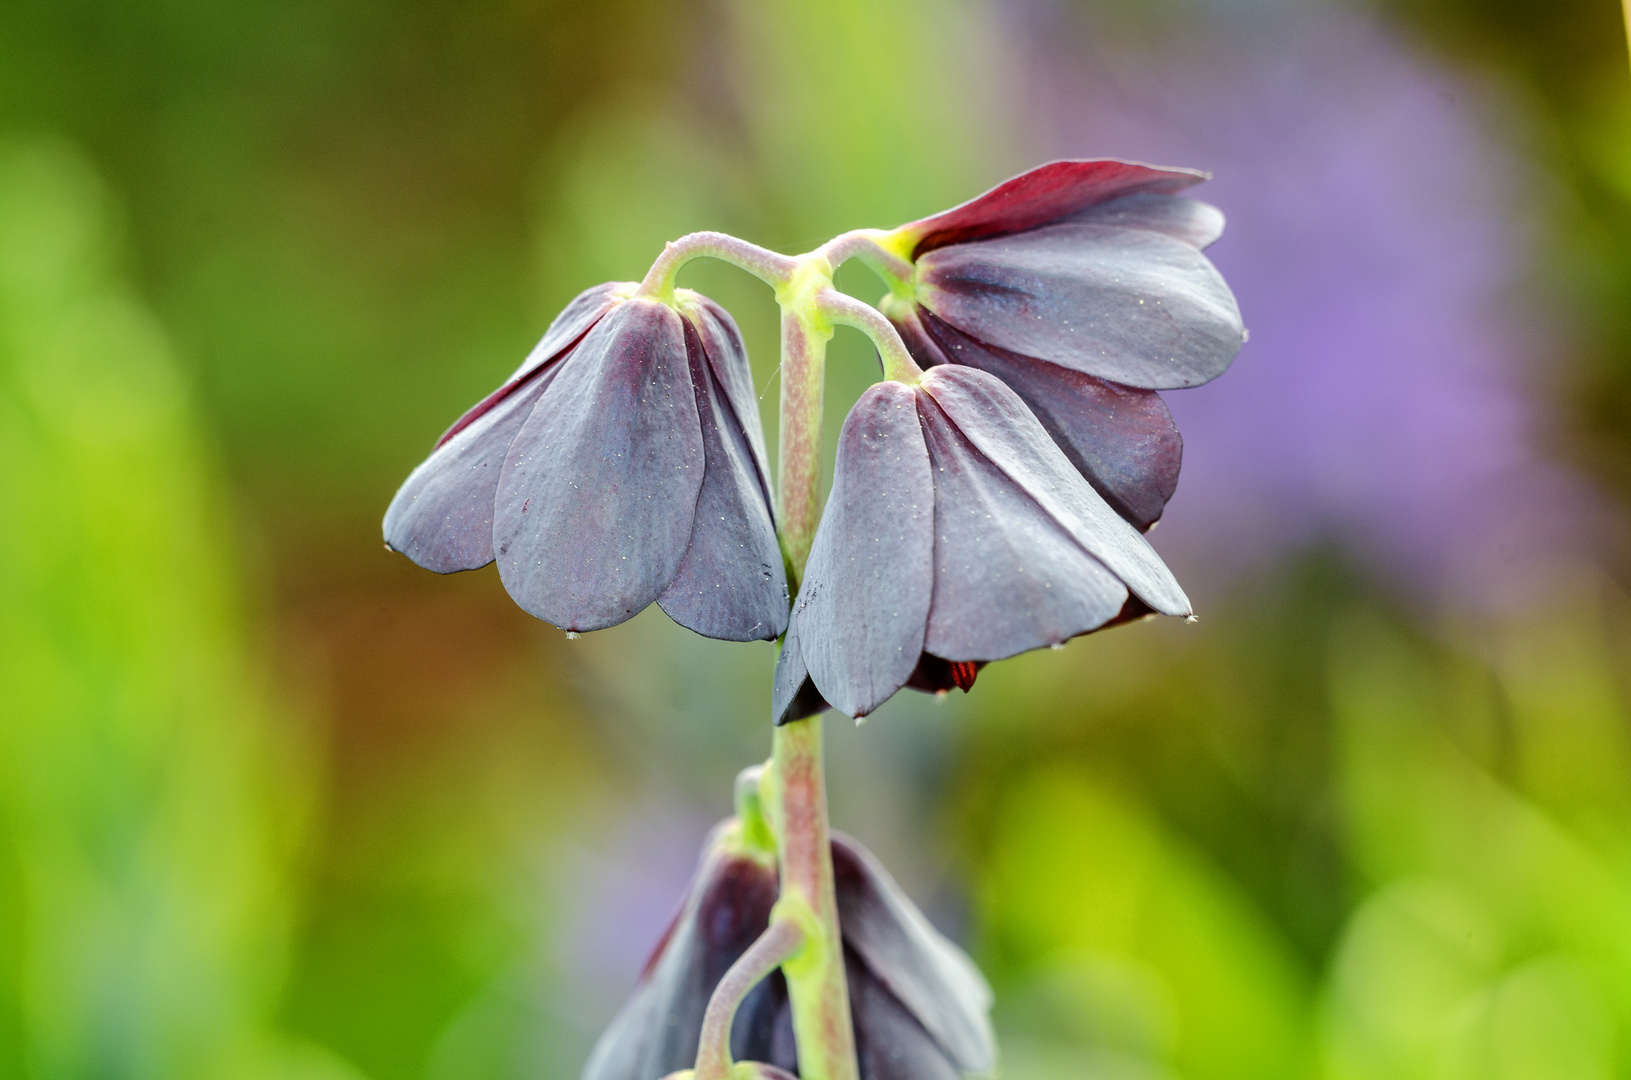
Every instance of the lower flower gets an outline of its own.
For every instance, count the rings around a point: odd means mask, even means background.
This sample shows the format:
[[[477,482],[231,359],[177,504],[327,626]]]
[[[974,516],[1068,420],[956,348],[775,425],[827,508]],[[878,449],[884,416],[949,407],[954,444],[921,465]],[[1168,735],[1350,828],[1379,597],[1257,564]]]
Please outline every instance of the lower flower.
[[[930,925],[877,860],[858,841],[835,834],[832,843],[837,901],[861,1080],[955,1080],[964,1073],[988,1072],[995,1064],[995,1042],[987,1018],[991,991],[970,959]],[[681,908],[645,967],[632,997],[598,1042],[581,1080],[647,1080],[687,1072],[695,1061],[707,1002],[723,974],[766,928],[777,894],[777,870],[765,857],[742,846],[733,819],[714,830]],[[786,984],[778,972],[754,988],[737,1013],[730,1044],[740,1072],[767,1080],[799,1075]]]

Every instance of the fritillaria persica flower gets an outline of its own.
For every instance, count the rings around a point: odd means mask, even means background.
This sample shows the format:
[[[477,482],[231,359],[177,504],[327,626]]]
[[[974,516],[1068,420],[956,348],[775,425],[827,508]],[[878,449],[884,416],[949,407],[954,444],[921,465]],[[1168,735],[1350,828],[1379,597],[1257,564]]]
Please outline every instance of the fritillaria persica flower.
[[[1195,386],[1223,373],[1245,339],[1241,318],[1231,292],[1201,251],[1220,236],[1224,218],[1214,207],[1176,194],[1206,177],[1202,173],[1107,160],[1054,162],[1018,176],[963,205],[899,228],[889,235],[889,245],[906,253],[915,270],[910,299],[894,296],[884,306],[920,365],[963,364],[993,373],[1018,393],[1079,471],[1120,514],[1143,531],[1154,524],[1176,487],[1182,441],[1157,390]]]
[[[633,282],[591,288],[570,302],[512,378],[458,420],[399,490],[384,519],[385,542],[426,568],[445,573],[479,567],[495,560],[508,593],[529,613],[570,631],[612,627],[657,601],[675,621],[706,636],[735,640],[775,639],[785,628],[788,590],[771,514],[769,475],[753,386],[741,335],[728,313],[705,297],[680,289],[673,304],[637,295]]]
[[[992,1001],[988,986],[968,957],[930,925],[877,860],[859,842],[835,833],[831,843],[839,917],[861,1080],[955,1080],[964,1072],[986,1072],[995,1064],[995,1044],[987,1016]],[[581,1080],[650,1080],[689,1068],[696,1056],[705,1008],[712,990],[727,969],[767,927],[779,886],[774,863],[743,850],[734,842],[733,822],[727,822],[712,835],[681,909],[647,965],[634,994],[598,1043]],[[778,973],[758,985],[742,1003],[732,1030],[732,1057],[759,1064],[767,1076],[777,1069],[796,1076],[798,1065],[785,982]]]
[[[892,380],[875,384],[859,398],[840,432],[833,485],[794,608],[776,673],[773,713],[781,723],[819,706],[810,689],[851,717],[868,714],[905,684],[940,690],[954,683],[967,689],[979,664],[1066,640],[1126,618],[1153,612],[1187,616],[1192,612],[1182,589],[1145,539],[1082,478],[1016,393],[994,376],[975,368],[945,365],[930,369],[915,388]]]

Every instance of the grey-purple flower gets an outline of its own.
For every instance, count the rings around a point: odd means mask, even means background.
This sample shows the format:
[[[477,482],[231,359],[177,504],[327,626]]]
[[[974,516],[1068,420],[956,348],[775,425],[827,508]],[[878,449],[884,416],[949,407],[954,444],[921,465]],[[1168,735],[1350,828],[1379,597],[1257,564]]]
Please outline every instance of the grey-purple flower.
[[[861,1080],[954,1080],[966,1072],[987,1072],[995,1065],[996,1048],[989,1022],[990,989],[970,959],[934,929],[865,846],[837,833],[831,843],[836,894]],[[768,926],[778,891],[778,873],[771,858],[742,848],[729,821],[711,835],[682,907],[649,960],[631,999],[598,1042],[581,1080],[653,1080],[690,1067],[696,1058],[706,1004],[722,975]],[[732,1056],[797,1075],[798,1067],[786,984],[778,971],[757,986],[740,1006],[732,1030]]]
[[[966,689],[978,664],[1048,645],[1149,612],[1187,616],[1192,612],[1183,591],[1147,541],[1086,482],[1013,390],[996,377],[974,368],[946,365],[930,369],[916,387],[890,380],[874,385],[855,403],[840,435],[832,492],[814,542],[777,667],[772,707],[777,723],[795,719],[827,702],[850,716],[865,716],[906,684],[933,690],[955,683]]]
[[[1019,394],[1080,472],[1120,514],[1144,531],[1155,523],[1176,486],[1183,443],[1157,390],[1187,387],[1211,380],[1228,367],[1245,337],[1239,311],[1225,282],[1200,251],[1220,236],[1224,219],[1214,207],[1176,194],[1206,177],[1200,173],[1105,159],[1054,162],[1020,175],[968,203],[895,230],[891,237],[914,264],[913,297],[886,300],[885,308],[920,365],[963,364],[991,372]]]
[[[570,631],[615,626],[657,601],[674,620],[706,636],[734,640],[774,639],[786,628],[787,584],[772,518],[768,468],[745,346],[730,314],[703,296],[680,289],[674,305],[638,295],[633,283],[614,283],[587,290],[569,304],[514,375],[454,424],[399,490],[384,519],[386,545],[443,574],[497,562],[506,589],[527,612]]]

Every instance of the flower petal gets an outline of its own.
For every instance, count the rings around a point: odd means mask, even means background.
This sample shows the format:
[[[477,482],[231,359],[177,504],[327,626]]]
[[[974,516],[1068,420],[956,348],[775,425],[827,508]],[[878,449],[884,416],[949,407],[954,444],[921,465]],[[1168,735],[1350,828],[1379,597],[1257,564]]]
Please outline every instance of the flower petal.
[[[627,620],[661,595],[673,582],[690,541],[706,457],[680,317],[664,303],[633,298],[612,309],[585,337],[511,445],[496,498],[494,548],[502,580],[513,598],[528,612],[568,630],[598,630]]]
[[[960,1080],[961,1071],[907,1007],[876,979],[854,951],[845,949],[845,961],[860,1077],[864,1080]]]
[[[927,371],[921,385],[974,447],[1034,499],[1090,553],[1126,584],[1129,590],[1155,610],[1168,615],[1191,615],[1191,606],[1174,577],[1144,537],[1120,516],[1086,483],[1017,395],[994,376],[977,369],[945,364]]]
[[[929,394],[919,396],[919,408],[933,471],[935,493],[934,590],[923,650],[950,661],[992,660],[1057,643],[1099,627],[1117,615],[1129,595],[1125,586],[1089,553],[1023,489],[980,453],[945,415]]]
[[[787,630],[778,655],[773,681],[772,712],[773,724],[780,725],[805,718],[831,707],[815,687],[804,662],[797,621],[790,618]]]
[[[1212,205],[1193,199],[1154,193],[1139,193],[1118,198],[1071,215],[1064,221],[1146,230],[1164,233],[1201,251],[1213,243],[1223,234],[1225,221],[1222,212]]]
[[[927,454],[911,388],[897,382],[881,382],[863,392],[846,419],[838,443],[833,485],[813,546],[792,619],[798,631],[800,656],[820,694],[837,709],[856,717],[869,713],[906,683],[921,653],[932,588],[933,492]]]
[[[735,641],[774,640],[786,629],[789,604],[784,568],[768,500],[746,438],[704,352],[703,341],[689,318],[682,318],[705,451],[705,469],[690,540],[674,580],[658,601],[673,620],[705,636]]]
[[[914,259],[933,249],[974,239],[1014,233],[1044,225],[1103,202],[1137,192],[1175,193],[1207,178],[1207,174],[1196,170],[1162,168],[1112,159],[1054,161],[1007,180],[974,199],[946,211],[901,227],[895,231],[916,239],[911,251]]]
[[[767,501],[771,499],[771,477],[756,392],[745,344],[735,321],[725,309],[707,297],[684,290],[677,290],[683,301],[695,297],[696,304],[686,312],[696,326],[715,377],[725,393],[725,397],[740,429],[745,433],[764,487]]]
[[[691,1067],[697,1054],[703,1015],[713,990],[728,969],[766,928],[778,893],[776,868],[731,849],[722,827],[710,839],[682,907],[646,968],[632,997],[597,1042],[581,1080],[646,1080]],[[792,1061],[773,1058],[775,1022],[744,1026],[742,1017],[771,1018],[785,1010],[785,982],[777,975],[759,985],[744,1002],[733,1030],[732,1050],[736,1055],[791,1065]]]
[[[608,311],[623,297],[637,287],[635,283],[613,282],[592,287],[576,296],[550,324],[542,338],[514,373],[496,390],[463,414],[440,438],[436,444],[439,448],[510,394],[534,372],[548,364],[578,340]]]
[[[856,840],[834,832],[832,850],[840,930],[846,949],[852,949],[878,983],[900,1001],[958,1067],[967,1072],[985,1072],[995,1067],[995,1040],[988,1017],[993,998],[988,984],[968,956],[933,927],[873,855]]]
[[[1232,294],[1212,264],[1194,248],[1162,233],[1092,224],[1062,224],[1010,237],[939,248],[918,262],[920,299],[935,315],[978,340],[1130,386],[1155,389],[1194,386],[1214,378],[1226,369],[1245,339],[1241,317]]]
[[[1155,391],[1129,388],[1053,364],[1009,352],[978,342],[924,311],[920,320],[941,355],[951,362],[979,368],[998,377],[1019,395],[1073,464],[1116,511],[1142,531],[1147,531],[1159,518],[1177,486],[1182,457],[1182,438],[1164,402]]]
[[[387,546],[410,557],[418,565],[440,573],[474,569],[493,561],[492,547],[494,503],[504,460],[517,433],[560,369],[559,365],[543,370],[521,388],[497,401],[437,448],[404,482],[386,512],[383,529]]]

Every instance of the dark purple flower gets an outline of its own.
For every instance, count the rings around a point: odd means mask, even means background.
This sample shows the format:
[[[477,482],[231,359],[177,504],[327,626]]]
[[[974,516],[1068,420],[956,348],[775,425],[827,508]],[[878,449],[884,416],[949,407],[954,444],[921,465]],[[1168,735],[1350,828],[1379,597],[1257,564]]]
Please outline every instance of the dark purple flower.
[[[933,929],[877,860],[859,842],[835,833],[832,846],[839,920],[862,1080],[954,1080],[965,1072],[986,1072],[995,1064],[995,1042],[987,1018],[992,996],[982,976],[963,952]],[[703,1016],[713,989],[728,968],[767,927],[779,884],[774,864],[737,846],[731,822],[712,835],[681,909],[648,962],[633,996],[598,1042],[581,1080],[650,1080],[690,1068],[696,1056]],[[785,982],[778,972],[754,989],[739,1009],[732,1031],[732,1056],[797,1075],[797,1059]]]
[[[839,438],[833,488],[816,536],[777,667],[772,713],[780,723],[814,711],[824,700],[853,717],[869,713],[905,684],[931,690],[971,684],[978,664],[1048,645],[1148,612],[1187,616],[1192,611],[1183,591],[1149,543],[1080,476],[1015,392],[990,373],[947,364],[927,371],[918,387],[887,381],[871,386],[850,411]]]
[[[497,562],[504,585],[523,610],[570,631],[615,626],[657,601],[676,622],[710,637],[738,640],[774,639],[786,628],[787,588],[772,518],[768,468],[745,346],[730,314],[703,296],[679,289],[676,306],[634,295],[633,283],[614,283],[587,290],[570,303],[512,378],[458,420],[399,490],[384,519],[386,545],[429,569],[446,574]]]
[[[1223,373],[1245,339],[1238,306],[1220,275],[1200,252],[1222,233],[1223,217],[1214,207],[1176,194],[1205,178],[1205,174],[1110,160],[1052,162],[1014,178],[966,204],[896,229],[892,237],[916,265],[914,301],[893,300],[885,306],[914,355],[924,367],[948,363],[977,367],[998,376],[1020,395],[1075,466],[1121,515],[1144,531],[1154,524],[1177,485],[1182,440],[1156,390],[1195,386]]]

